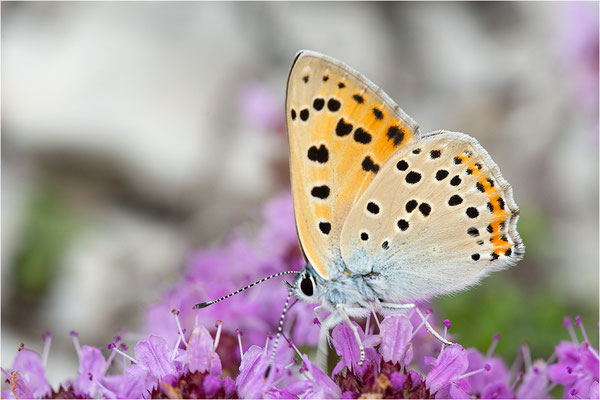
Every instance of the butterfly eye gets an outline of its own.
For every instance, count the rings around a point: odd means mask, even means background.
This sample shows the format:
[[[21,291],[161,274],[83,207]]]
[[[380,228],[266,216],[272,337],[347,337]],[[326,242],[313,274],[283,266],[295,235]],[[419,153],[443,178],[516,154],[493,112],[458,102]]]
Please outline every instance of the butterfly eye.
[[[302,293],[307,296],[310,297],[312,296],[314,292],[312,280],[309,277],[305,276],[301,281],[300,286]]]

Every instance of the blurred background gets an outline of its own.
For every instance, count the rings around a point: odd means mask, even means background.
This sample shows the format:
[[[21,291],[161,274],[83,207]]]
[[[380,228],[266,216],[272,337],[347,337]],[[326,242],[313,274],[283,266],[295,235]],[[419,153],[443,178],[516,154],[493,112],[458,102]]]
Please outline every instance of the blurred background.
[[[287,144],[283,108],[287,74],[295,53],[302,48],[320,51],[350,64],[383,88],[426,132],[443,129],[465,132],[477,138],[490,153],[512,186],[522,214],[518,227],[527,248],[525,259],[515,268],[493,275],[472,291],[437,299],[435,306],[450,321],[460,343],[485,351],[496,331],[503,335],[497,351],[511,361],[523,340],[529,341],[534,357],[549,357],[559,340],[568,337],[562,326],[563,315],[581,315],[594,342],[598,337],[598,3],[162,3],[72,3],[2,2],[2,136],[1,157],[2,367],[10,367],[19,343],[41,351],[43,333],[49,329],[54,334],[47,375],[52,385],[76,373],[77,361],[68,332],[77,329],[84,344],[103,346],[121,329],[133,332],[142,328],[143,309],[157,300],[180,275],[191,251],[217,244],[235,229],[251,231],[260,221],[259,210],[272,196],[289,190]]]

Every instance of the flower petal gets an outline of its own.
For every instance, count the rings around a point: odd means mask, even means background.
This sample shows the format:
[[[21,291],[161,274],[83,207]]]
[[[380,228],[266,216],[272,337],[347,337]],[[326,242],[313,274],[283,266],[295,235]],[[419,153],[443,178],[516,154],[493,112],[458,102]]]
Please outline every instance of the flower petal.
[[[202,387],[206,398],[213,398],[217,393],[221,387],[222,383],[221,384],[221,379],[213,375],[209,375],[205,376],[202,383]]]
[[[135,357],[139,364],[141,366],[148,370],[152,376],[159,379],[169,374],[173,374],[177,372],[173,363],[169,359],[170,356],[166,341],[161,337],[154,335],[149,335],[147,339],[142,340],[135,345],[134,350]]]
[[[500,381],[494,382],[486,385],[483,389],[481,393],[481,398],[494,399],[510,399],[515,397],[508,385]]]
[[[549,366],[547,371],[549,379],[553,382],[568,386],[572,385],[577,379],[576,375],[572,374],[572,368],[561,364],[554,364]]]
[[[18,384],[18,391],[27,391],[31,393],[30,395],[21,397],[35,397],[37,398],[42,397],[50,393],[51,388],[45,376],[45,369],[42,364],[40,356],[34,351],[29,349],[23,349],[18,352],[13,363],[12,371],[19,371],[18,378],[16,378],[15,384]]]
[[[548,385],[548,381],[546,363],[542,360],[537,360],[525,374],[522,381],[516,393],[516,398],[546,398],[548,395],[547,391]]]
[[[584,341],[580,346],[581,364],[584,368],[591,376],[595,381],[599,381],[599,371],[600,363],[598,359],[592,352],[588,343]]]
[[[467,355],[461,345],[454,344],[445,348],[438,357],[438,358],[434,367],[427,376],[426,381],[427,386],[432,393],[435,393],[443,387],[449,384],[455,378],[465,373],[468,366]]]
[[[580,354],[578,346],[571,342],[567,341],[561,341],[555,348],[555,352],[557,356],[560,363],[566,366],[575,367],[580,361]]]
[[[86,393],[93,397],[98,397],[98,391],[101,390],[97,382],[103,378],[107,368],[106,361],[102,353],[100,348],[85,345],[81,347],[80,356],[80,361],[79,370],[74,382],[74,386],[75,390],[81,391]]]
[[[341,397],[341,389],[331,380],[327,374],[309,360],[307,356],[302,355],[303,364],[312,377],[311,382],[311,387],[306,392],[303,398],[337,398]]]
[[[178,360],[182,362],[184,367],[187,367],[190,372],[208,372],[213,375],[222,375],[222,368],[220,358],[214,350],[214,341],[207,329],[201,326],[196,326],[193,330],[186,351],[181,354]]]
[[[449,385],[449,392],[450,398],[455,399],[468,399],[472,398],[468,394],[471,388],[466,379],[462,379]]]
[[[411,338],[413,327],[408,318],[403,315],[390,315],[381,322],[381,330],[382,342],[379,351],[382,356],[384,361],[393,363],[402,364],[404,358]]]

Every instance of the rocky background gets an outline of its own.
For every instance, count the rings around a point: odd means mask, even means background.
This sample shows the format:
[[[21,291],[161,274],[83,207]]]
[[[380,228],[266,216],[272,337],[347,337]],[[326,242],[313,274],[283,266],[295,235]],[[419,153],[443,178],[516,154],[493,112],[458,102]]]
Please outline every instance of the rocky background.
[[[54,333],[48,371],[51,384],[72,375],[77,364],[68,333],[73,328],[87,344],[104,345],[121,329],[134,332],[144,323],[142,309],[153,303],[178,276],[192,250],[217,244],[233,232],[256,233],[260,207],[273,195],[289,189],[283,107],[286,79],[294,54],[301,49],[317,50],[347,62],[383,88],[426,132],[441,129],[461,131],[476,137],[493,157],[512,186],[522,213],[519,228],[527,249],[525,260],[509,271],[496,274],[474,290],[436,301],[438,306],[452,321],[464,345],[488,346],[491,331],[508,336],[504,351],[512,355],[522,339],[528,339],[534,352],[550,354],[564,313],[581,314],[594,327],[598,314],[598,3],[58,3],[2,2],[2,44],[2,367],[10,366],[19,342],[41,350],[43,331]]]

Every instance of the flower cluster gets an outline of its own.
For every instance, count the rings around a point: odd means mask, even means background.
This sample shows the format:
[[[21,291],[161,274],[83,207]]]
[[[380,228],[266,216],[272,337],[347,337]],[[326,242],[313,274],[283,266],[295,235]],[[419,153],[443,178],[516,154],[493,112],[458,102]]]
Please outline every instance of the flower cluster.
[[[177,343],[171,349],[164,338],[152,334],[135,344],[132,356],[126,353],[128,349],[118,336],[108,347],[111,351],[107,359],[99,348],[80,345],[76,332],[71,333],[80,364],[77,376],[53,391],[45,377],[45,368],[51,337],[45,334],[46,345],[43,356],[21,346],[11,370],[2,370],[9,389],[2,392],[2,398],[85,398],[89,397],[126,398],[353,398],[365,397],[390,398],[545,398],[556,384],[564,386],[564,398],[598,398],[598,351],[590,345],[580,319],[575,324],[580,327],[584,340],[580,344],[569,321],[566,325],[573,340],[561,342],[549,362],[538,360],[531,363],[526,346],[521,353],[525,369],[512,375],[502,360],[492,354],[500,337],[495,336],[486,355],[473,348],[465,349],[459,344],[445,346],[426,333],[421,319],[415,315],[390,315],[370,327],[368,318],[365,329],[354,323],[365,349],[365,361],[361,364],[358,344],[349,325],[340,324],[332,331],[331,342],[340,359],[330,377],[313,363],[292,344],[278,348],[269,374],[265,377],[274,342],[268,336],[263,347],[252,345],[244,352],[240,331],[237,335],[241,361],[239,365],[225,367],[217,352],[222,330],[219,322],[214,338],[202,325],[195,325],[188,336],[180,327]],[[432,343],[437,350],[423,357],[421,365],[415,358],[420,348],[430,348]],[[116,357],[121,357],[120,374],[107,374]],[[224,374],[223,370],[236,371],[235,380]],[[173,310],[175,325],[180,325],[177,310]],[[451,324],[445,321],[445,336]]]
[[[41,355],[20,345],[11,369],[2,369],[4,384],[2,398],[362,398],[547,398],[556,386],[562,387],[564,398],[598,398],[598,351],[590,342],[580,319],[564,321],[571,340],[560,342],[549,359],[532,361],[526,344],[519,353],[518,362],[509,369],[501,358],[493,355],[500,336],[495,335],[486,353],[456,344],[445,346],[426,331],[426,321],[434,318],[431,309],[422,317],[413,310],[405,315],[389,315],[380,321],[376,315],[369,316],[363,324],[355,326],[365,350],[365,360],[360,364],[360,350],[352,329],[344,322],[331,331],[330,343],[340,359],[330,375],[315,365],[297,346],[314,346],[320,329],[313,321],[313,305],[299,304],[291,309],[286,326],[293,327],[284,336],[271,363],[274,341],[268,331],[277,325],[280,312],[272,304],[284,304],[285,290],[258,289],[235,296],[225,303],[194,311],[192,307],[196,302],[217,298],[237,289],[255,277],[281,271],[302,261],[297,249],[290,196],[286,195],[274,199],[265,210],[265,224],[254,243],[237,236],[216,249],[202,251],[191,257],[185,276],[160,302],[148,311],[148,333],[130,349],[120,336],[104,349],[80,344],[77,333],[72,332],[74,347],[79,359],[78,375],[55,388],[51,387],[45,376],[51,341],[50,334],[44,334],[45,344]],[[444,338],[449,334],[450,322],[446,320],[441,325],[429,320],[433,326],[442,326]],[[576,328],[580,331],[581,340],[577,337]]]
[[[500,337],[496,334],[488,351],[484,354],[473,348],[464,349],[460,344],[454,344],[446,347],[442,345],[436,357],[429,355],[422,358],[427,367],[414,369],[414,348],[420,344],[415,339],[422,323],[416,329],[408,317],[401,315],[393,315],[385,318],[379,325],[379,335],[367,334],[358,326],[359,335],[366,345],[366,361],[362,366],[358,365],[359,357],[358,346],[348,325],[339,325],[332,331],[333,343],[341,359],[333,372],[335,381],[340,387],[344,398],[374,397],[397,398],[547,398],[556,384],[564,385],[564,398],[598,398],[598,353],[590,344],[579,317],[577,321],[585,340],[579,345],[572,329],[572,341],[560,343],[551,359],[559,358],[556,364],[539,359],[532,363],[527,346],[523,346],[520,359],[525,365],[523,372],[518,367],[512,374],[502,359],[492,355]],[[443,321],[446,328],[450,327],[449,321]]]

